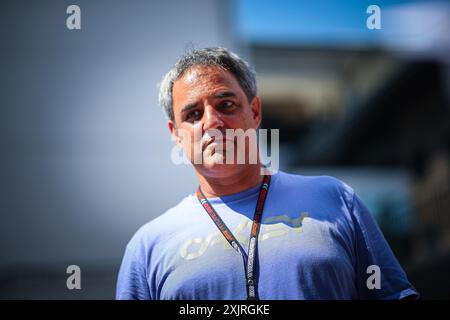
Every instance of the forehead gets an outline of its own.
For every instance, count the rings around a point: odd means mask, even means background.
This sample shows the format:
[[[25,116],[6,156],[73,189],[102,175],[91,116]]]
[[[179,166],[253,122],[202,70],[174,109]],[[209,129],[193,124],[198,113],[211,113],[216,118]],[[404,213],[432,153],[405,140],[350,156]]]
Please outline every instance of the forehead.
[[[212,95],[222,90],[233,91],[238,95],[242,92],[242,90],[236,78],[231,72],[216,66],[195,66],[188,69],[174,82],[173,91],[173,101],[175,105],[182,102],[196,100]]]

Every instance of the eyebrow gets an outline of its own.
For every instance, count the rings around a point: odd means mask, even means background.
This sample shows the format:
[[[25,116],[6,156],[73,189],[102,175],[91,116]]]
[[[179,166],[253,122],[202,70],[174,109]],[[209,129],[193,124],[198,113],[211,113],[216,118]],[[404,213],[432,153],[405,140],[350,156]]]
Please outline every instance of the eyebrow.
[[[184,113],[195,108],[197,105],[197,103],[190,103],[192,104],[188,104],[183,107],[181,111],[181,113]]]
[[[223,91],[225,92],[220,92],[214,95],[214,98],[222,98],[231,97],[235,97],[237,96],[234,92],[230,91]],[[191,103],[186,105],[182,108],[181,113],[184,113],[193,109],[196,107],[197,107],[197,103]]]
[[[215,98],[221,98],[232,97],[236,97],[236,94],[234,92],[230,91],[223,91],[225,92],[220,92],[214,95]]]

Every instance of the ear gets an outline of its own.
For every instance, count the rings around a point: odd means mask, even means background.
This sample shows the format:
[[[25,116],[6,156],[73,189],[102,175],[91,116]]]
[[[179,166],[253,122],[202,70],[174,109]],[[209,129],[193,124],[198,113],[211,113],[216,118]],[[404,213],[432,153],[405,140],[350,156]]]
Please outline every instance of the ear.
[[[171,134],[174,139],[176,144],[181,145],[181,138],[178,134],[178,131],[174,122],[175,121],[173,121],[169,119],[168,122],[168,127]]]
[[[259,97],[257,96],[255,96],[251,103],[251,108],[253,116],[253,118],[255,122],[256,128],[259,128],[260,124],[261,124],[262,118],[261,102]]]

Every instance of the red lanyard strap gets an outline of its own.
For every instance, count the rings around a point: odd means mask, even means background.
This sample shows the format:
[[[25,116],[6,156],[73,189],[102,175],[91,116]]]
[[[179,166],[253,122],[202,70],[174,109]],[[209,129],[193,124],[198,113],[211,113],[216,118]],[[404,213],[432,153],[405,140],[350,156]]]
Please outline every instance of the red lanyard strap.
[[[257,254],[256,250],[257,248],[258,236],[261,223],[263,210],[265,202],[269,190],[271,175],[265,175],[259,193],[258,199],[256,205],[251,231],[248,250],[248,257],[247,255],[242,247],[235,237],[209,202],[199,187],[196,194],[199,201],[222,234],[228,242],[236,251],[240,253],[243,259],[245,271],[247,291],[247,297],[249,300],[254,299],[258,299],[257,294],[257,280],[255,276],[255,267],[257,259]]]

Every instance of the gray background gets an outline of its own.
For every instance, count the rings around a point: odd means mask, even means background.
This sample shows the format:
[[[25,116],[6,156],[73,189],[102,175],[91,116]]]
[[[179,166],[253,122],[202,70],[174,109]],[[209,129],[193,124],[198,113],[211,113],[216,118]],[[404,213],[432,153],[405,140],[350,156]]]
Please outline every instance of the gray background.
[[[219,45],[233,47],[224,24],[229,9],[225,2],[207,0],[185,1],[75,1],[81,8],[81,30],[66,29],[66,8],[72,1],[10,1],[1,3],[1,86],[0,143],[1,156],[0,179],[0,298],[113,298],[116,275],[126,243],[139,226],[160,214],[175,204],[197,185],[192,170],[186,166],[174,166],[170,159],[171,142],[164,115],[157,105],[157,82],[186,48]],[[66,290],[66,267],[70,264],[80,265],[82,272],[82,291]]]

